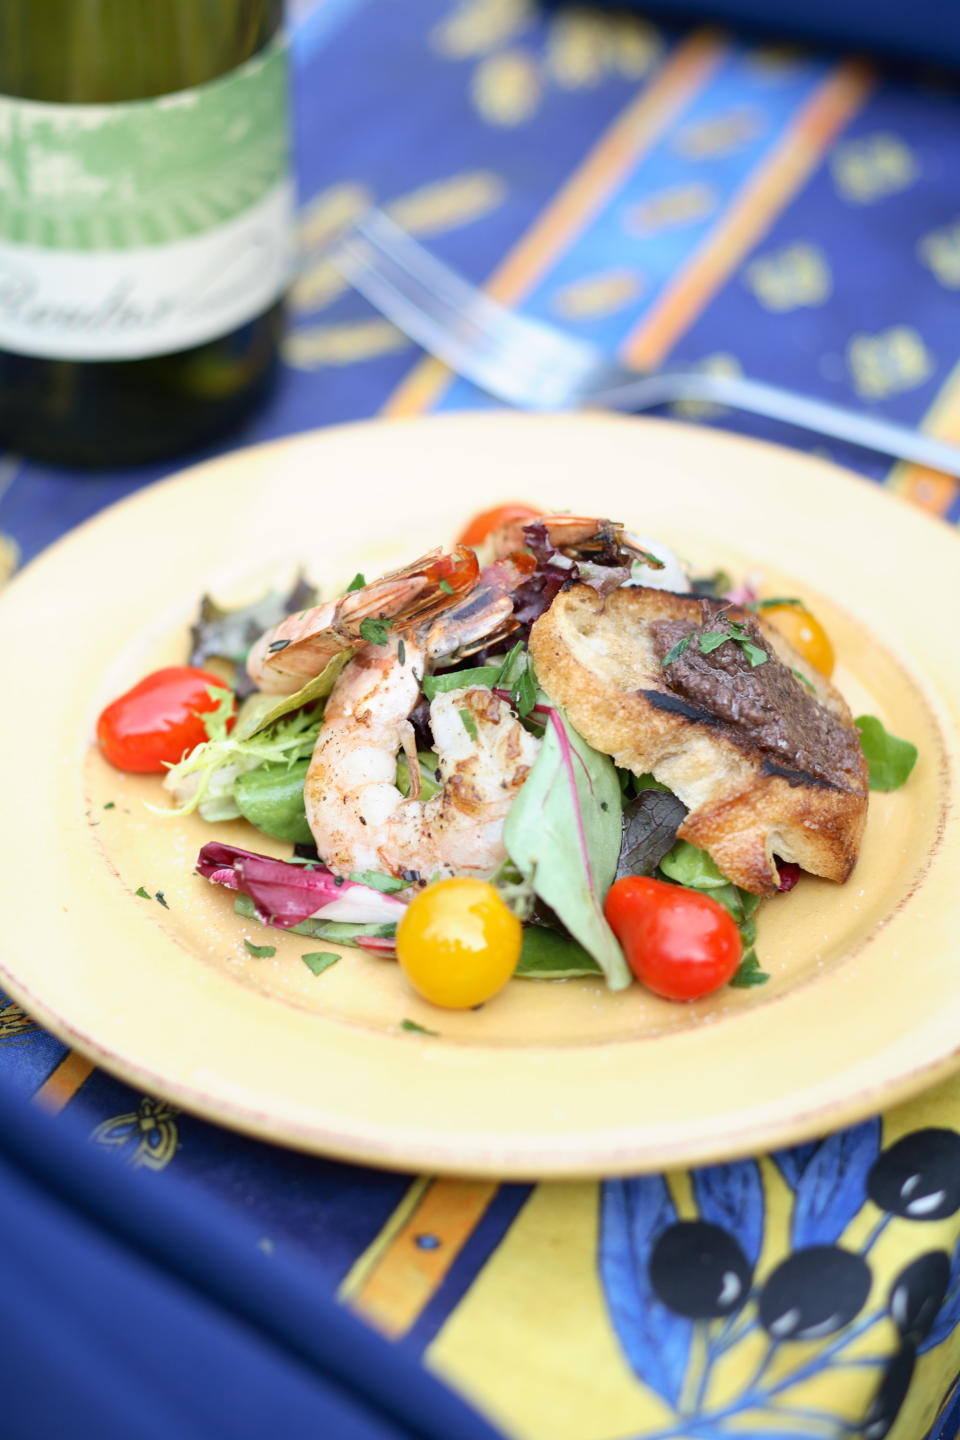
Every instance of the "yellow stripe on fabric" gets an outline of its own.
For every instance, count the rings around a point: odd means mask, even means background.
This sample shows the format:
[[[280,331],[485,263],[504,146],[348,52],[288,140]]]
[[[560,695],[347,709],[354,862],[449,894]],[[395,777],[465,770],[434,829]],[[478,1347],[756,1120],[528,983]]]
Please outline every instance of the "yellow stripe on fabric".
[[[837,66],[808,100],[771,151],[747,179],[742,188],[685,267],[629,335],[621,352],[626,363],[636,369],[655,368],[700,314],[743,259],[805,183],[833,140],[864,104],[875,81],[874,72],[864,62],[854,59]]]
[[[484,1215],[499,1187],[495,1182],[438,1179],[431,1182],[417,1182],[423,1186],[418,1195],[415,1184],[377,1238],[352,1269],[338,1296],[357,1314],[389,1338],[397,1339],[408,1332],[438,1289],[460,1251]],[[417,1242],[427,1238],[429,1248]]]
[[[35,1093],[33,1099],[52,1115],[61,1112],[74,1097],[95,1069],[94,1063],[75,1051],[70,1051],[52,1072]]]
[[[895,492],[916,505],[942,517],[946,514],[960,490],[960,480],[942,473],[913,463],[899,462],[893,467],[886,482]],[[923,420],[921,429],[945,441],[960,445],[960,362],[950,374]]]
[[[341,1303],[352,1303],[354,1295],[361,1290],[367,1279],[413,1213],[431,1182],[429,1177],[420,1177],[411,1184],[383,1227],[373,1241],[354,1263],[338,1290],[337,1297]]]
[[[570,246],[698,91],[703,88],[727,52],[715,31],[696,31],[680,45],[655,78],[621,114],[504,261],[485,288],[489,295],[507,305],[517,305]],[[449,369],[429,357],[416,366],[387,401],[383,413],[394,416],[420,414],[439,399],[452,378]]]

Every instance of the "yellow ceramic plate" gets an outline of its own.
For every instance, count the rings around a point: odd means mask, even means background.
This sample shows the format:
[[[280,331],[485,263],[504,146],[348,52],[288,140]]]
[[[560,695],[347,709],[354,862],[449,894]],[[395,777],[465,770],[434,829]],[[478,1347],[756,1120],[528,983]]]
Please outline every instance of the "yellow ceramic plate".
[[[948,528],[823,461],[714,432],[634,419],[486,414],[345,427],[233,454],[147,490],[73,533],[34,564],[0,599],[5,702],[0,717],[0,781],[7,820],[0,880],[0,983],[53,1031],[120,1077],[212,1119],[292,1146],[392,1167],[506,1176],[579,1175],[639,1171],[724,1158],[811,1137],[916,1092],[959,1062],[960,990],[959,822],[951,807],[958,758],[960,547]],[[244,826],[155,818],[143,802],[163,802],[158,782],[116,773],[89,747],[99,707],[151,668],[185,658],[186,627],[202,591],[237,600],[302,560],[330,594],[359,568],[371,575],[452,537],[470,511],[510,497],[616,518],[670,543],[699,565],[762,572],[766,593],[803,595],[828,626],[840,655],[836,678],[856,713],[869,711],[920,746],[920,763],[903,791],[873,797],[862,859],[845,887],[811,879],[761,908],[758,951],[771,983],[678,1007],[635,988],[614,996],[594,982],[516,982],[477,1013],[435,1011],[412,994],[395,964],[352,950],[318,978],[299,957],[326,944],[264,929],[233,914],[231,896],[192,874],[198,847],[210,837],[285,853]],[[252,959],[243,938],[277,945],[272,959]],[[437,1032],[435,1039],[402,1028],[405,1018]],[[163,893],[169,908],[135,892]]]

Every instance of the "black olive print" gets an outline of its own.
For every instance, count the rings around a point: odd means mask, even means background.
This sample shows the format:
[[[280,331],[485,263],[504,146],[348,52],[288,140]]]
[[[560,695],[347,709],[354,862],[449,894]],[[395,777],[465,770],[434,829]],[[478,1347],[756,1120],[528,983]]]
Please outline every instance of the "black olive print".
[[[866,1416],[861,1434],[863,1440],[883,1440],[890,1430],[906,1398],[915,1365],[916,1351],[914,1345],[907,1341],[894,1356],[885,1369],[878,1391]]]
[[[878,1207],[899,1217],[927,1221],[939,1220],[952,1215],[960,1208],[960,1135],[951,1130],[930,1128],[908,1134],[882,1153],[872,1166],[867,1178],[867,1193]]]
[[[950,1260],[945,1251],[937,1250],[924,1253],[902,1270],[891,1289],[888,1304],[888,1309],[902,1339],[909,1340],[918,1345],[926,1338],[942,1306],[950,1281]]]
[[[671,1226],[660,1235],[653,1249],[650,1262],[650,1279],[655,1292],[664,1304],[677,1314],[693,1319],[708,1319],[729,1316],[742,1306],[749,1292],[752,1268],[736,1238],[720,1226],[701,1221],[684,1221]]]
[[[861,1256],[834,1246],[813,1246],[795,1252],[782,1262],[767,1279],[760,1295],[759,1310],[761,1324],[772,1338],[780,1340],[813,1340],[839,1331],[852,1321],[862,1308],[869,1294],[871,1279],[869,1268]]]

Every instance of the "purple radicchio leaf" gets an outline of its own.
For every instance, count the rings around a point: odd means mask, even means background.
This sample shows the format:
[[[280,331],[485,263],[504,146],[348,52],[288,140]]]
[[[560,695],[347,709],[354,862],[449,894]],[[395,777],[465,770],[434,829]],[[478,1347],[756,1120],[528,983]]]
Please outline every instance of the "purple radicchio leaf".
[[[366,923],[400,919],[406,908],[403,902],[372,887],[337,878],[324,866],[312,869],[218,842],[210,842],[201,849],[197,864],[197,872],[212,882],[248,895],[253,901],[259,921],[282,928],[289,928],[312,916]]]

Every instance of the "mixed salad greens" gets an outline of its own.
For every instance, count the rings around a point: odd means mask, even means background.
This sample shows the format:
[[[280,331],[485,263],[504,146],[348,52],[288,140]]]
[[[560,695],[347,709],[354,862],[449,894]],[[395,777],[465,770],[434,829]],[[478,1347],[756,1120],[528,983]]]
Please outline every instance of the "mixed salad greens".
[[[607,899],[615,883],[637,877],[705,897],[729,916],[739,936],[731,984],[740,987],[760,986],[769,978],[755,950],[758,897],[730,883],[706,853],[678,837],[686,806],[651,776],[635,776],[589,746],[539,687],[526,642],[530,626],[571,579],[608,587],[631,578],[618,553],[576,563],[553,549],[545,527],[533,523],[525,534],[537,565],[515,596],[515,642],[424,677],[420,710],[412,718],[418,733],[417,778],[403,752],[397,761],[397,788],[427,801],[440,789],[425,707],[439,694],[469,686],[486,687],[509,703],[541,745],[502,831],[507,860],[490,881],[498,900],[523,926],[515,976],[530,979],[604,978],[611,990],[626,988],[634,977],[624,946],[611,924]],[[206,596],[193,629],[189,671],[206,698],[186,708],[202,732],[164,763],[173,816],[195,812],[212,824],[241,817],[262,834],[292,845],[285,861],[212,839],[199,853],[198,874],[235,892],[235,910],[243,917],[332,944],[392,955],[410,898],[408,880],[372,871],[334,876],[315,849],[304,803],[304,778],[324,720],[325,700],[353,652],[347,648],[295,694],[280,698],[252,690],[243,667],[250,647],[267,627],[315,602],[313,590],[300,577],[289,595],[273,592],[244,610],[223,610]],[[916,759],[916,747],[887,733],[878,718],[865,716],[856,721],[874,790],[892,790],[905,781]],[[730,578],[720,574],[691,582],[698,594],[731,595]],[[800,873],[795,865],[780,862],[781,890],[792,889]],[[313,973],[322,973],[337,957],[322,951],[311,955]],[[99,731],[104,752],[117,764],[109,724]],[[388,625],[364,636],[368,644],[384,644]],[[639,566],[648,585],[656,558]],[[253,954],[274,951],[250,944]],[[366,583],[357,575],[350,590]],[[770,603],[800,606],[790,599]]]

